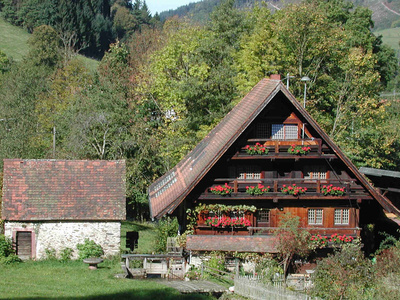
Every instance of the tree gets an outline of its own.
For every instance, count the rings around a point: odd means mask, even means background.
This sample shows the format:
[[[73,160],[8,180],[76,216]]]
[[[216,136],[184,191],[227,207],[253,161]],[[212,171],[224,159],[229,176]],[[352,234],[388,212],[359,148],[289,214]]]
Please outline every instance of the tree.
[[[363,299],[364,294],[366,299],[374,299],[371,290],[373,284],[371,268],[372,264],[367,258],[366,260],[361,249],[361,245],[359,241],[353,241],[353,243],[343,245],[342,248],[337,249],[334,254],[325,258],[318,263],[313,278],[314,287],[313,292],[315,295],[324,299]],[[368,298],[368,294],[373,297]]]
[[[61,40],[59,36],[55,30],[51,26],[45,25],[41,25],[35,29],[33,33],[28,42],[31,47],[28,54],[28,59],[30,59],[34,64],[39,66],[42,65],[52,68],[57,66],[61,60],[61,55],[60,51],[61,47]]]
[[[300,218],[297,216],[293,216],[289,213],[282,214],[279,224],[279,228],[274,232],[275,238],[275,245],[280,257],[282,262],[285,279],[286,279],[288,273],[288,269],[295,255],[302,257],[307,256],[313,248],[313,246],[310,241],[310,233],[306,230],[300,228]]]

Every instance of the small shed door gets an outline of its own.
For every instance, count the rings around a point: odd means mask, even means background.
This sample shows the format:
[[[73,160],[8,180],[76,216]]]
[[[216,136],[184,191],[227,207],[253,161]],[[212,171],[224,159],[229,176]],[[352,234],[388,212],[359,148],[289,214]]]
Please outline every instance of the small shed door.
[[[32,233],[29,231],[18,231],[16,237],[17,254],[21,259],[26,260],[32,258]]]

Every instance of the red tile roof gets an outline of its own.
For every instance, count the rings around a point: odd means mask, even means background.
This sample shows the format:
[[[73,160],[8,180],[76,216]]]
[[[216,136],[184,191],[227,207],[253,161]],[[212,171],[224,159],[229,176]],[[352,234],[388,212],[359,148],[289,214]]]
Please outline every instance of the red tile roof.
[[[193,189],[229,148],[244,131],[255,119],[278,93],[283,93],[285,97],[292,103],[297,114],[303,116],[308,124],[315,129],[320,136],[326,143],[347,166],[375,199],[388,211],[400,215],[400,211],[385,197],[376,191],[340,149],[320,127],[290,92],[286,88],[280,80],[273,80],[263,79],[239,102],[207,136],[172,169],[153,183],[148,189],[150,206],[151,213],[152,217],[158,218],[168,213],[172,213],[175,209]]]
[[[188,235],[187,238],[186,249],[194,251],[228,251],[247,252],[270,253],[277,253],[276,246],[275,237],[270,235],[260,236],[244,236],[222,235],[214,236],[216,235]]]
[[[122,220],[126,218],[125,173],[125,161],[98,161],[76,160],[36,160],[4,159],[4,167],[2,209],[2,219],[26,221],[35,220]]]

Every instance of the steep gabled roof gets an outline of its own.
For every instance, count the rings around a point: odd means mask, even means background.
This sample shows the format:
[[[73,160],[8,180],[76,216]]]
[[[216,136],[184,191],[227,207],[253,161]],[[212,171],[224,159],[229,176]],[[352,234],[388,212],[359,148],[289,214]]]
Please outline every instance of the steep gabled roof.
[[[4,159],[4,167],[2,209],[2,218],[8,220],[28,221],[39,220],[122,220],[126,218],[125,173],[125,161],[98,161],[76,160],[34,160]]]
[[[150,208],[152,217],[158,218],[168,213],[172,213],[175,209],[184,199],[237,139],[264,109],[279,92],[282,92],[293,105],[299,115],[302,115],[309,125],[315,129],[320,136],[353,173],[358,180],[363,184],[368,191],[387,211],[397,213],[399,216],[400,212],[392,204],[389,200],[377,192],[368,182],[358,170],[314,120],[295,98],[285,87],[280,80],[273,80],[263,79],[234,107],[212,131],[187,155],[172,169],[153,183],[148,190],[149,196]]]

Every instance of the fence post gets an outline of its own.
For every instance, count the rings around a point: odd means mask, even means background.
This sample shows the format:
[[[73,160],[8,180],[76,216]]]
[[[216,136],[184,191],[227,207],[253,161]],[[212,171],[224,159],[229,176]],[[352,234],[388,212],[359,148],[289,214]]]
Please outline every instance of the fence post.
[[[240,266],[239,263],[239,259],[237,258],[235,258],[235,270],[236,276],[239,276],[239,270]]]

